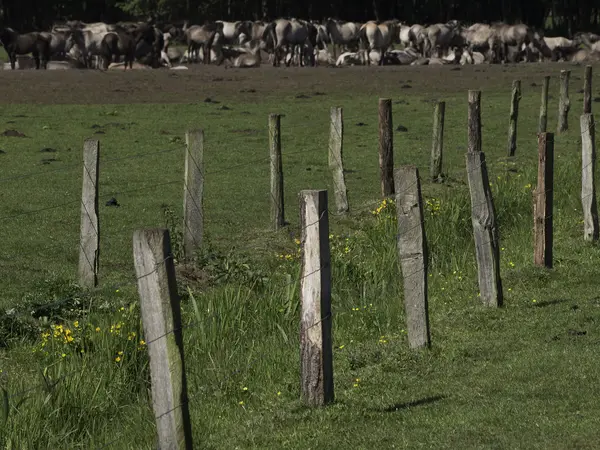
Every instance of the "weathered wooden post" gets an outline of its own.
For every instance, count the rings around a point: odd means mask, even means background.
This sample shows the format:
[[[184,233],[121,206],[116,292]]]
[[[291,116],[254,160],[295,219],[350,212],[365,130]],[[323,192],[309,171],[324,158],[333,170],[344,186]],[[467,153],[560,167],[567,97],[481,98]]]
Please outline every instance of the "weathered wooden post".
[[[519,102],[521,98],[521,84],[520,80],[514,80],[512,86],[511,102],[510,113],[509,128],[508,137],[508,156],[512,157],[515,155],[517,147],[517,128],[518,112]]]
[[[397,247],[402,270],[404,291],[404,298],[409,346],[414,349],[430,346],[430,337],[428,307],[427,276],[427,245],[424,228],[423,209],[420,180],[418,170],[415,166],[401,166],[395,172],[396,202],[398,225]]]
[[[391,99],[379,99],[379,161],[381,181],[381,192],[383,197],[387,197],[393,195],[394,191],[393,156],[393,133],[392,110],[392,104]]]
[[[349,206],[343,164],[343,111],[341,107],[332,107],[330,111],[330,128],[329,151],[329,167],[333,176],[335,204],[336,208],[336,213],[341,214],[346,214],[349,210]]]
[[[138,286],[143,327],[149,355],[152,400],[158,435],[158,449],[193,449],[188,401],[187,385],[185,369],[180,302],[177,292],[174,263],[171,253],[169,230],[163,229],[135,230],[133,238],[133,253]]]
[[[595,140],[595,126],[594,119],[592,114],[583,114],[580,119],[580,123],[582,139],[582,189],[581,194],[584,222],[584,240],[589,241],[596,241],[599,237],[599,223],[596,199],[595,182],[596,149]]]
[[[554,137],[553,133],[540,133],[538,136],[538,176],[536,189],[533,192],[534,208],[534,263],[539,266],[552,267],[553,251],[553,167]]]
[[[275,231],[280,229],[285,225],[284,212],[283,177],[280,131],[280,120],[281,116],[278,114],[269,114],[269,129],[271,188],[271,222]]]
[[[301,391],[302,401],[309,406],[321,406],[334,401],[333,360],[331,330],[332,326],[331,307],[331,277],[327,190],[305,190],[300,192],[300,204],[302,235],[302,266],[300,284],[301,316]]]
[[[434,109],[433,134],[432,141],[432,149],[431,160],[430,175],[432,180],[438,182],[443,181],[442,165],[443,153],[443,138],[445,114],[445,102],[442,101],[437,103]]]
[[[547,111],[549,84],[550,80],[550,76],[545,76],[542,87],[541,100],[540,112],[539,119],[538,133],[545,133],[547,130]]]
[[[472,209],[472,221],[474,232],[480,294],[481,300],[486,306],[497,307],[502,305],[503,297],[499,259],[499,235],[495,217],[495,212],[487,170],[485,156],[481,149],[481,142],[480,91],[469,91],[468,138],[468,151],[466,155],[467,170]]]
[[[588,64],[585,68],[584,81],[584,88],[583,111],[584,114],[592,114],[592,66]]]
[[[98,208],[99,157],[100,149],[100,144],[98,140],[89,139],[84,141],[83,160],[83,179],[81,209],[80,234],[80,252],[78,269],[79,275],[79,282],[81,286],[89,288],[96,287],[98,279],[100,234]]]
[[[570,70],[561,70],[560,75],[560,90],[559,105],[558,124],[557,128],[558,134],[568,130],[568,113],[570,109],[570,102],[568,90],[569,84],[570,74]]]
[[[191,258],[196,250],[202,247],[204,225],[203,214],[203,195],[204,173],[203,153],[204,135],[203,130],[198,129],[186,132],[186,152],[184,172],[184,198],[183,205],[184,221],[183,228],[184,254],[186,258]]]

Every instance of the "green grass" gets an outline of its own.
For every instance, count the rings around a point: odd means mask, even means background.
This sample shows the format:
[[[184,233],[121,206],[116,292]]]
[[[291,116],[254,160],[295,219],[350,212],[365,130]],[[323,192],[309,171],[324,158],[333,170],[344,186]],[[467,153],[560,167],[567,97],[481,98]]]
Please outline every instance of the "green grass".
[[[256,104],[237,103],[233,96],[223,101],[231,110],[212,104],[88,106],[11,106],[0,113],[5,126],[24,132],[27,138],[0,137],[2,166],[0,214],[4,239],[0,255],[0,307],[15,310],[1,316],[0,331],[6,345],[0,353],[0,382],[9,406],[1,420],[0,446],[10,448],[155,448],[155,432],[145,348],[137,342],[141,335],[131,247],[133,229],[168,225],[179,245],[182,183],[183,167],[183,133],[192,126],[205,128],[207,247],[194,267],[178,270],[185,328],[184,335],[192,423],[196,448],[595,448],[598,439],[597,368],[595,361],[599,339],[598,247],[582,241],[578,118],[571,113],[571,131],[556,138],[555,207],[555,268],[546,271],[532,266],[531,184],[535,184],[538,90],[526,89],[521,103],[517,172],[508,171],[505,162],[509,88],[483,94],[483,139],[500,226],[505,307],[490,311],[479,304],[464,158],[466,146],[466,94],[447,93],[444,165],[450,180],[442,186],[427,182],[432,106],[426,93],[389,92],[409,103],[394,104],[394,121],[410,131],[394,134],[396,164],[416,164],[421,171],[424,195],[433,206],[426,208],[426,229],[430,250],[429,296],[433,347],[428,351],[412,352],[407,349],[400,276],[395,248],[396,223],[392,206],[375,217],[371,212],[378,204],[377,99],[359,92],[303,100],[273,95]],[[345,107],[345,156],[352,218],[331,217],[333,269],[335,404],[326,408],[308,410],[299,403],[298,274],[297,248],[298,216],[297,192],[302,189],[332,187],[327,169],[328,113],[333,104]],[[76,284],[82,140],[92,135],[101,139],[101,292],[82,297]],[[281,233],[269,232],[267,113],[283,112],[282,133],[288,227]],[[3,218],[70,201],[75,203],[29,215]],[[103,205],[114,193],[121,206],[115,209]],[[30,178],[5,180],[20,174],[47,172]],[[65,304],[43,308],[42,304],[67,298]],[[44,157],[60,160],[42,166]],[[573,95],[573,112],[581,95]],[[94,135],[96,123],[105,134]],[[39,153],[48,146],[57,153]],[[31,309],[42,319],[31,320]]]

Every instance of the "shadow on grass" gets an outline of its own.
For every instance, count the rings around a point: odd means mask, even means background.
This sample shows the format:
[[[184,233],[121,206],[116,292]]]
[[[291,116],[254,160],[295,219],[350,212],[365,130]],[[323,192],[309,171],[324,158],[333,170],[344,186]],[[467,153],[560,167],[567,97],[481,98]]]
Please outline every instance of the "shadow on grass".
[[[403,403],[397,403],[393,405],[386,407],[382,409],[377,409],[378,412],[394,412],[406,409],[413,407],[426,405],[437,402],[446,398],[446,395],[438,395],[434,396],[428,397],[421,399]]]
[[[540,301],[534,304],[533,306],[537,308],[540,308],[547,307],[567,302],[571,302],[574,300],[570,299],[556,299],[554,300]]]

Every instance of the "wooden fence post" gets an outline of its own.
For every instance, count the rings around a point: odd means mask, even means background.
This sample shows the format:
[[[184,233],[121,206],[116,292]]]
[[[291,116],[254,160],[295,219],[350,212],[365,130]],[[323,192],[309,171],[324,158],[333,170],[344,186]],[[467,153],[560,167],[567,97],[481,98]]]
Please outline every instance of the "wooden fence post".
[[[584,114],[592,114],[592,66],[588,64],[585,68],[584,81],[584,88],[583,111]]]
[[[518,112],[519,102],[521,98],[521,80],[514,80],[512,84],[512,93],[511,97],[510,118],[509,122],[508,145],[508,156],[512,157],[515,155],[517,147],[517,128]]]
[[[99,265],[99,256],[100,234],[98,208],[99,156],[100,150],[100,144],[98,140],[89,139],[84,141],[83,162],[83,176],[80,231],[80,252],[78,269],[79,275],[79,282],[82,287],[92,288],[97,286],[97,281]]]
[[[270,152],[271,204],[271,220],[274,230],[277,231],[285,225],[284,210],[283,179],[282,159],[281,152],[280,125],[280,120],[281,116],[278,114],[269,114],[269,134]]]
[[[392,104],[391,99],[379,99],[379,161],[381,181],[381,192],[383,197],[387,197],[393,195],[394,191],[393,154],[393,133],[392,110]]]
[[[536,189],[533,192],[534,208],[534,264],[552,268],[553,250],[553,168],[554,137],[553,133],[540,133],[538,136],[538,176]]]
[[[474,233],[479,285],[481,301],[487,306],[497,307],[502,305],[503,297],[499,260],[499,235],[495,217],[495,211],[488,176],[485,156],[481,149],[480,91],[469,91],[468,138],[468,151],[466,155],[467,171],[472,209],[472,222]]]
[[[434,109],[433,136],[432,137],[432,149],[430,173],[431,179],[434,181],[439,182],[443,181],[442,165],[443,155],[443,138],[445,114],[445,102],[442,101],[437,103]]]
[[[414,166],[401,166],[395,171],[396,203],[398,226],[397,248],[402,270],[404,290],[404,298],[409,346],[414,349],[418,348],[429,347],[430,341],[427,282],[427,246],[424,226],[422,196],[418,169]]]
[[[192,449],[192,437],[188,403],[187,384],[185,371],[180,301],[177,292],[174,263],[171,254],[169,230],[163,229],[150,229],[148,230],[135,230],[133,238],[133,253],[139,293],[144,335],[148,347],[152,398],[158,436],[158,449]]]
[[[559,107],[558,124],[557,128],[558,134],[568,130],[568,113],[570,109],[570,102],[568,90],[569,84],[570,74],[570,70],[561,70],[560,75],[560,88]]]
[[[581,193],[584,221],[584,240],[589,241],[596,241],[599,237],[599,224],[596,200],[595,181],[596,148],[595,141],[595,126],[593,114],[583,114],[580,119],[580,123],[582,139],[582,189]]]
[[[334,186],[334,195],[337,214],[346,214],[349,210],[349,206],[343,164],[343,111],[341,107],[332,107],[330,111],[330,128],[329,151],[329,167],[332,173]]]
[[[538,133],[545,133],[547,130],[547,111],[549,84],[550,80],[550,76],[545,76],[542,87],[541,100],[540,112],[539,119]]]
[[[204,135],[203,130],[199,129],[186,132],[186,154],[184,172],[184,200],[183,204],[184,218],[183,232],[184,236],[184,255],[188,258],[192,257],[195,251],[202,247],[204,223],[203,216],[203,193],[204,175],[203,152]]]
[[[334,401],[333,364],[331,330],[332,326],[331,307],[331,277],[327,190],[305,190],[300,192],[300,205],[302,236],[302,266],[300,284],[301,316],[301,394],[303,402],[309,406],[321,406]]]

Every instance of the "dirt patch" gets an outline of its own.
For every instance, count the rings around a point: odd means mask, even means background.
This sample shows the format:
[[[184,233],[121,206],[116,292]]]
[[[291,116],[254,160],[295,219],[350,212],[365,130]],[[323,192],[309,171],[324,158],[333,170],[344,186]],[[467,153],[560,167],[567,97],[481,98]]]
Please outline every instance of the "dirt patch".
[[[27,136],[23,133],[16,130],[11,129],[9,130],[5,130],[1,135],[1,136],[6,137],[18,137],[23,138]]]

